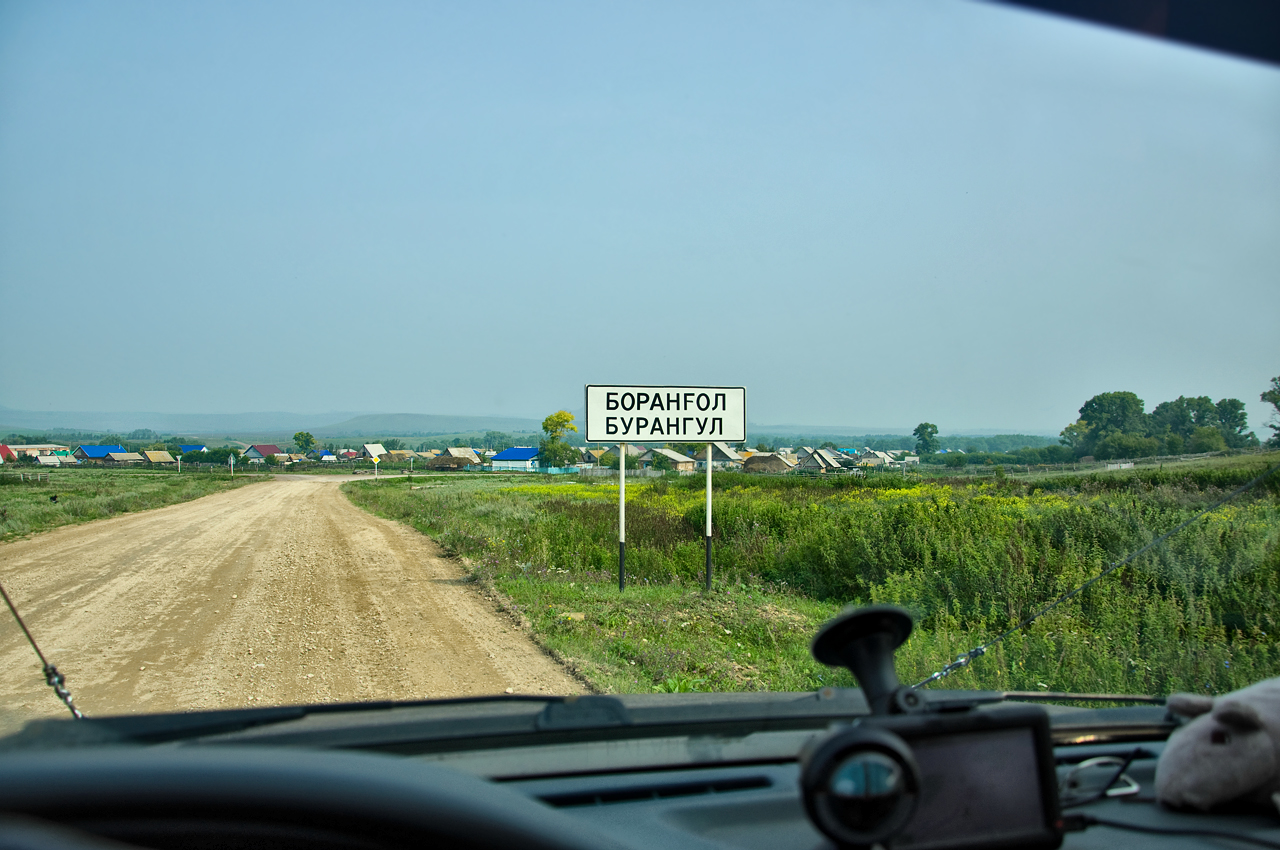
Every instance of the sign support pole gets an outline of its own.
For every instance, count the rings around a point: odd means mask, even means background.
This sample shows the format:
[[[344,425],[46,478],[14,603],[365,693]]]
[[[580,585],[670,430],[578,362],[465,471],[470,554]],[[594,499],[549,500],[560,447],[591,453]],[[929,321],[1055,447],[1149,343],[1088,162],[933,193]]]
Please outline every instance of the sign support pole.
[[[708,442],[706,461],[706,513],[705,546],[705,590],[710,591],[712,582],[712,455],[713,445]]]
[[[624,441],[619,447],[620,451],[619,456],[619,550],[619,591],[625,590],[625,469],[627,454],[627,445]]]

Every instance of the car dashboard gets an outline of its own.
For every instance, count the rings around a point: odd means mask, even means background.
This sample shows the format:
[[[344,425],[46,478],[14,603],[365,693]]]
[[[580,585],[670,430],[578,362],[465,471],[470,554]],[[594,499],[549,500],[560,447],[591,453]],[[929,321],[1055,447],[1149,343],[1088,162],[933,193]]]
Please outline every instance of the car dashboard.
[[[143,847],[273,847],[542,846],[549,847],[814,848],[838,846],[811,820],[802,792],[802,754],[812,742],[869,717],[867,702],[859,689],[826,689],[817,693],[635,695],[552,700],[506,698],[389,705],[276,709],[36,723],[0,744],[0,811],[89,837]],[[1153,796],[1156,763],[1175,721],[1158,704],[1094,709],[1046,704],[1059,794],[1066,800],[1061,847],[1246,847],[1204,832],[1243,836],[1269,847],[1280,841],[1280,823],[1264,813],[1184,813],[1161,808]],[[926,696],[941,707],[964,700],[974,712],[997,712],[1009,702],[996,693],[933,691]],[[910,847],[954,847],[946,831]],[[33,844],[10,841],[7,846],[60,846],[41,833]],[[1090,819],[1125,824],[1142,832],[1089,824]],[[6,826],[16,836],[26,820]]]

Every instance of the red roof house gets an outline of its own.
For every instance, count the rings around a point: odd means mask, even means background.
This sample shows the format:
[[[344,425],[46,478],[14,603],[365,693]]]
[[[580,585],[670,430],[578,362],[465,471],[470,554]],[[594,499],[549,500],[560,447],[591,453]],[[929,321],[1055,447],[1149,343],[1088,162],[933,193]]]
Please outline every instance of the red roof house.
[[[261,460],[267,457],[271,457],[282,453],[281,449],[277,446],[273,444],[264,444],[260,445],[252,445],[244,452],[243,457],[249,461]]]
[[[0,443],[0,462],[13,462],[17,460],[16,453],[6,445]]]

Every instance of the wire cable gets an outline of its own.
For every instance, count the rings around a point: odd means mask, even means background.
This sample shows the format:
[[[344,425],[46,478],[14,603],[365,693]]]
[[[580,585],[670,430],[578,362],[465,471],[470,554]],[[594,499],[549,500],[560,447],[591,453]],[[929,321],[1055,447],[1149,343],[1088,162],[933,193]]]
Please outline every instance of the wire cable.
[[[1149,826],[1083,815],[1081,821],[1085,827],[1100,826],[1136,832],[1173,836],[1221,838],[1268,848],[1280,848],[1280,841],[1270,840],[1232,831],[1192,828],[1174,828]]]
[[[75,705],[70,693],[65,686],[65,676],[57,670],[56,666],[50,663],[46,658],[1,583],[0,594],[41,662],[46,682],[70,711],[75,719],[83,719],[84,715]]]
[[[1250,481],[1171,530],[1161,535],[1121,560],[1113,563],[1097,575],[1064,594],[1015,626],[989,641],[959,656],[952,662],[912,687],[916,689],[943,678],[969,665],[974,660],[984,655],[988,650],[1079,594],[1106,576],[1130,563],[1152,549],[1164,543],[1168,539],[1257,485],[1280,468],[1278,462]]]

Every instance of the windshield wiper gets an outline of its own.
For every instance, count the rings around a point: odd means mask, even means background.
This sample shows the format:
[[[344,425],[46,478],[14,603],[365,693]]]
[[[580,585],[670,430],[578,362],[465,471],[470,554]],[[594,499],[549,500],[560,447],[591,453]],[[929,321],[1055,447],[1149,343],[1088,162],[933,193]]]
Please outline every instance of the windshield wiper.
[[[62,720],[33,720],[19,732],[0,741],[0,750],[90,743],[159,744],[238,732],[295,721],[311,716],[383,711],[418,707],[496,703],[555,703],[564,701],[564,696],[500,695],[413,701],[380,701],[215,710],[138,716],[132,715],[87,718],[76,725],[78,731],[72,733]]]

